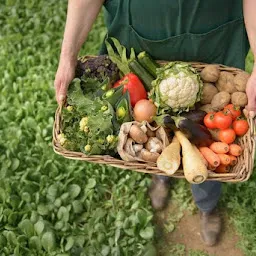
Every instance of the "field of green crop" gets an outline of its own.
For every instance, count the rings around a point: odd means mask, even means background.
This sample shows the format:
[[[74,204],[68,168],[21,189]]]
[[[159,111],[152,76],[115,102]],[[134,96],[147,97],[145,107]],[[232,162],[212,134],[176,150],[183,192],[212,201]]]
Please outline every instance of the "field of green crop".
[[[155,231],[152,219],[153,213],[146,193],[150,180],[149,176],[127,171],[65,159],[53,153],[51,141],[54,113],[57,106],[55,100],[53,82],[57,66],[66,13],[67,1],[59,0],[38,1],[32,0],[0,0],[0,7],[0,148],[0,255],[40,255],[73,256],[122,255],[156,255],[154,247]],[[221,207],[226,210],[242,239],[239,243],[246,255],[256,255],[256,214],[255,192],[256,184],[254,175],[250,181],[243,184],[224,186]],[[80,54],[97,54],[106,31],[102,15],[98,19],[87,41]],[[175,183],[173,190],[183,201],[192,201],[188,186],[183,180]],[[252,56],[249,55],[247,65],[249,71],[252,66]]]

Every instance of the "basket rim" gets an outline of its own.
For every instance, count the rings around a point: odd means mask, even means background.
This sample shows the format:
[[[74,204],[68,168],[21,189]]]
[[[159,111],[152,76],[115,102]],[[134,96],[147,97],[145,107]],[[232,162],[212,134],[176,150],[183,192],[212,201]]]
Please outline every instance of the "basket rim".
[[[107,155],[92,155],[88,156],[81,152],[70,151],[61,146],[57,138],[61,131],[60,122],[61,124],[61,112],[63,105],[57,107],[55,114],[55,118],[53,128],[53,137],[52,141],[53,149],[55,153],[69,159],[86,161],[88,162],[100,164],[106,164],[113,167],[145,173],[153,174],[172,177],[177,178],[185,178],[182,170],[178,170],[174,175],[169,175],[161,171],[157,168],[155,163],[133,162],[129,162]],[[210,171],[207,180],[234,183],[247,181],[252,174],[253,170],[255,155],[255,119],[249,116],[248,115],[247,119],[250,128],[246,134],[241,139],[241,143],[244,147],[244,155],[241,156],[240,161],[233,169],[240,169],[240,171],[220,174]],[[221,71],[226,71],[231,72],[235,74],[246,71],[240,69],[220,64],[213,64],[218,66]],[[212,65],[210,64],[199,62],[186,62],[189,63],[198,71],[202,70],[205,66]],[[79,58],[81,61],[85,61],[87,59],[97,57],[94,55],[86,55]],[[163,64],[169,61],[158,60],[159,64]]]

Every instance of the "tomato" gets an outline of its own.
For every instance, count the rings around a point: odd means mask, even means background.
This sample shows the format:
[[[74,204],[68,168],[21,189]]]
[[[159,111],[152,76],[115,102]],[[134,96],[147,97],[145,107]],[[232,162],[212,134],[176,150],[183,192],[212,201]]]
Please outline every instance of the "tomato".
[[[232,119],[230,115],[226,115],[224,112],[220,111],[218,112],[214,115],[214,119],[215,127],[219,129],[226,129],[230,127],[232,123]]]
[[[241,115],[241,111],[239,106],[235,106],[232,104],[228,104],[228,105],[224,107],[224,112],[228,114],[229,112],[230,116],[231,114],[232,120],[234,120]]]
[[[242,119],[238,120],[235,120],[233,123],[233,128],[236,134],[236,135],[241,136],[245,135],[247,132],[249,128],[248,122],[246,120]]]
[[[134,107],[136,103],[140,100],[145,99],[147,99],[147,93],[142,83],[138,77],[134,74],[132,73],[128,73],[130,74],[125,75],[122,79],[118,81],[114,84],[113,88],[115,88],[119,86],[124,85],[124,88],[123,93],[125,93],[127,89],[128,90],[130,95],[131,103],[132,107]]]
[[[234,130],[230,128],[227,128],[229,129],[221,130],[219,131],[218,136],[220,141],[225,143],[229,144],[233,143],[236,138],[236,134]]]
[[[216,128],[215,124],[214,115],[215,117],[215,112],[211,112],[207,114],[204,118],[204,124],[207,128],[212,129]]]

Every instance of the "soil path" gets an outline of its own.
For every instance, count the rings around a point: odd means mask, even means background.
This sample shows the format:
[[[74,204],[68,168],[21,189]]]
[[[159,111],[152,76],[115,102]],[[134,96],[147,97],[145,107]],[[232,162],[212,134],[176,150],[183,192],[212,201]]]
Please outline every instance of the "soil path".
[[[238,248],[237,244],[239,240],[238,236],[235,232],[234,227],[230,223],[226,214],[223,211],[221,214],[223,222],[223,227],[222,234],[217,245],[213,247],[208,247],[203,244],[200,237],[199,222],[199,215],[188,212],[181,212],[179,208],[170,203],[167,208],[163,211],[155,214],[155,222],[157,227],[157,240],[158,256],[165,256],[169,255],[176,256],[196,255],[223,256],[245,256],[242,251]],[[191,251],[199,251],[205,253],[192,254]]]

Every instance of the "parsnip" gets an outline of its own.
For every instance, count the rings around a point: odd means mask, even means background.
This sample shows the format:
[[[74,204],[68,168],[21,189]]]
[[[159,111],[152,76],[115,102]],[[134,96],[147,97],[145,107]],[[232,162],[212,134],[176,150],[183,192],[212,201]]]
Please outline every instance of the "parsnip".
[[[208,172],[206,167],[200,156],[195,150],[192,145],[186,137],[181,131],[176,131],[175,134],[181,145],[182,149],[182,159],[184,174],[186,179],[191,183],[198,184],[203,182],[207,179],[208,175]]]
[[[181,159],[180,153],[181,147],[179,142],[175,135],[172,141],[163,151],[157,160],[157,167],[169,175],[173,175],[178,169],[180,165]]]

